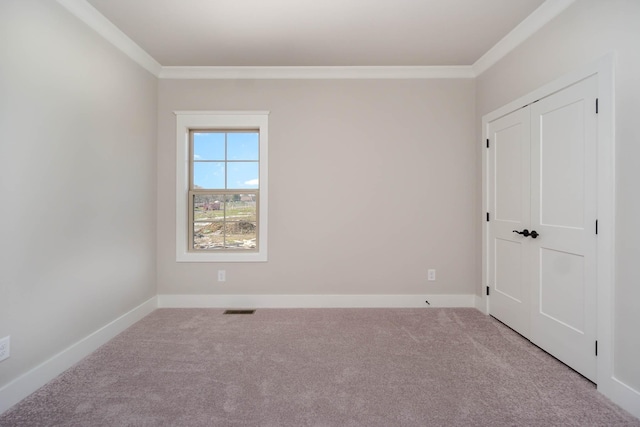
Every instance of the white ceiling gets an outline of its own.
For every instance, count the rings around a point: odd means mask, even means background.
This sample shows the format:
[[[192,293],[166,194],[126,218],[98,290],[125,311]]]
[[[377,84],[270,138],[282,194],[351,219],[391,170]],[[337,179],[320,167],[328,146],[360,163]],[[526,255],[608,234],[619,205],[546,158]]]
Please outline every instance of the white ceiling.
[[[87,0],[91,5],[162,66],[264,66],[471,66],[542,4],[545,0]]]

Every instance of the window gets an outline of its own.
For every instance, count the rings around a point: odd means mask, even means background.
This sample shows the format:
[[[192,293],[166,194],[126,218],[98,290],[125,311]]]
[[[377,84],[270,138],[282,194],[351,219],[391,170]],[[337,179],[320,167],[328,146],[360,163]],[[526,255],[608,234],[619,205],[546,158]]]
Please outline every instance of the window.
[[[267,261],[267,112],[177,112],[177,126],[176,261],[194,262]]]

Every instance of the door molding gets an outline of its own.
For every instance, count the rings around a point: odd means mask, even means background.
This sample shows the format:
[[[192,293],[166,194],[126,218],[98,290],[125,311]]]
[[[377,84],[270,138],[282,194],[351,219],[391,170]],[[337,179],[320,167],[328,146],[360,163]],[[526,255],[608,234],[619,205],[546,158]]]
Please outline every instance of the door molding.
[[[485,221],[484,217],[488,211],[488,175],[489,171],[486,141],[488,137],[489,123],[510,113],[593,75],[597,76],[597,95],[599,102],[597,141],[597,205],[598,227],[597,270],[597,333],[598,339],[597,380],[598,390],[615,401],[624,400],[624,390],[619,390],[623,384],[614,377],[613,354],[614,277],[615,210],[615,153],[614,56],[612,52],[595,62],[545,85],[483,116],[482,121],[482,212],[483,217],[482,238],[482,280],[480,308],[485,314],[489,313],[489,302],[485,290],[489,283],[489,243],[488,234],[490,222]]]

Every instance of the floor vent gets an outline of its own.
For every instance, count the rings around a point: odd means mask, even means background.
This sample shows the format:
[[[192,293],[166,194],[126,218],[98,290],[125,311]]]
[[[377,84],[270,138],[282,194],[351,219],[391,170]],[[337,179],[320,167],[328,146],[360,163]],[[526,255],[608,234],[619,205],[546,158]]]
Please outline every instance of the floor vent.
[[[255,309],[253,310],[226,310],[222,313],[226,315],[229,314],[241,314],[245,315],[254,314],[256,310]]]

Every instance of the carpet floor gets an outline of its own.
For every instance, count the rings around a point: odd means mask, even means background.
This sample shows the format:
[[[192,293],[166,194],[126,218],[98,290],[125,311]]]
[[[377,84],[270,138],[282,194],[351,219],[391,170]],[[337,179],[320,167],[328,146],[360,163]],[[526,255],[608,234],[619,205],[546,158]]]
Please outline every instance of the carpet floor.
[[[253,314],[226,314],[217,309],[158,309],[1,416],[0,426],[505,426],[640,426],[639,421],[597,392],[594,385],[499,322],[473,309],[259,309]]]

